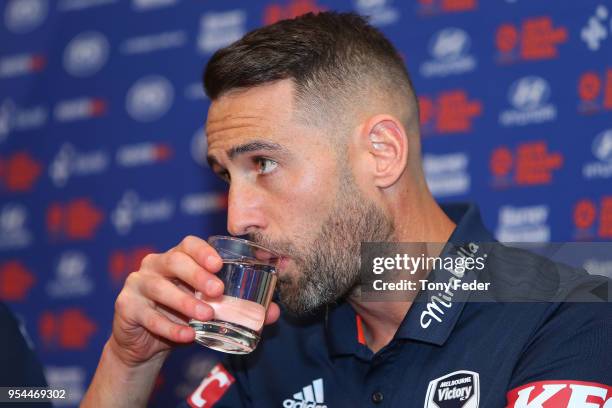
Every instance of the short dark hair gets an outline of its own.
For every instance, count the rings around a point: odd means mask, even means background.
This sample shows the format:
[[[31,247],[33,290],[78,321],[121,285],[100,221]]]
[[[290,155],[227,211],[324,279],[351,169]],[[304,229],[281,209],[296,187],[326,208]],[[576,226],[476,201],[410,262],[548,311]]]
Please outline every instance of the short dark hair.
[[[339,106],[338,97],[346,102],[359,103],[359,91],[370,87],[386,97],[392,95],[395,102],[404,105],[406,114],[401,119],[405,126],[418,129],[418,105],[412,83],[402,58],[388,39],[376,28],[371,25],[362,17],[354,13],[322,12],[317,14],[308,13],[293,19],[285,20],[253,30],[234,43],[217,51],[208,62],[203,75],[203,81],[206,93],[213,100],[234,89],[248,88],[288,78],[293,79],[298,103],[313,102],[308,109],[317,111],[319,117],[324,113],[331,113],[328,105]]]

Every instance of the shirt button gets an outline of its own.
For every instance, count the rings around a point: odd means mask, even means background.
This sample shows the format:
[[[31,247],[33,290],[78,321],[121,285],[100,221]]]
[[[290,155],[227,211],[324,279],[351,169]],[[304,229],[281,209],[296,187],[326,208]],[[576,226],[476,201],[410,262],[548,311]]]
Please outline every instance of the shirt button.
[[[382,392],[378,391],[372,393],[372,402],[377,404],[383,401],[384,397]]]

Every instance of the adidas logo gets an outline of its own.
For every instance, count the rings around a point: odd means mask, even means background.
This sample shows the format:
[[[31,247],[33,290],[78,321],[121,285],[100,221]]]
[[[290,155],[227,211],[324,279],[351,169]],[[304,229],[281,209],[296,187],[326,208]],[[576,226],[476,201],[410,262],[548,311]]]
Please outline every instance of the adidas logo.
[[[302,388],[302,391],[296,393],[290,398],[283,400],[283,408],[327,408],[324,402],[323,381],[321,377],[312,381],[312,383]]]

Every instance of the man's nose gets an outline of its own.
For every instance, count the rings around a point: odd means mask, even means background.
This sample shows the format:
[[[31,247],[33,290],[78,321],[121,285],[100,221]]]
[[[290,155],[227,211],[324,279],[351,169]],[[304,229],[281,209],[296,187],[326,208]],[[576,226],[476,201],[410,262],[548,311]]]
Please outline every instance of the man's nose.
[[[260,193],[259,195],[256,189],[250,187],[246,184],[240,184],[232,182],[228,196],[228,212],[227,229],[230,234],[236,236],[245,235],[266,227],[264,216],[262,209],[263,199]]]

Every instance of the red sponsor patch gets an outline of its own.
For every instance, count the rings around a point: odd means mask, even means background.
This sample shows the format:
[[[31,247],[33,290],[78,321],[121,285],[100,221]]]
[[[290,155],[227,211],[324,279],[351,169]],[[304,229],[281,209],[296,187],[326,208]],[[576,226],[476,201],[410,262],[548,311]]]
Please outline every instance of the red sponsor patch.
[[[235,380],[233,376],[219,363],[212,369],[199,386],[187,399],[188,405],[194,408],[212,408],[216,402],[220,400],[234,382]]]
[[[507,393],[507,408],[576,408],[581,407],[596,408],[608,406],[612,403],[612,387],[599,383],[568,380],[556,380],[552,381],[542,381],[534,382],[515,388]]]

